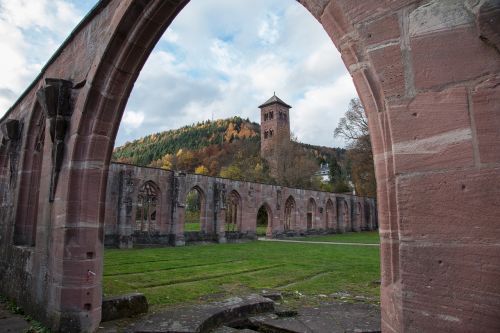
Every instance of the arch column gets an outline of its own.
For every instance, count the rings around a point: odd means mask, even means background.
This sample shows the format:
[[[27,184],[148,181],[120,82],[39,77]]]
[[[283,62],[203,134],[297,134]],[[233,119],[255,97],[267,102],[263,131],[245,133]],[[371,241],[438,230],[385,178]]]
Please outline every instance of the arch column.
[[[216,182],[214,185],[214,203],[215,209],[214,220],[215,224],[216,238],[219,243],[227,243],[225,232],[226,226],[225,227],[226,215],[227,211],[226,210],[226,197],[227,195],[226,190],[226,186],[224,183]]]
[[[184,246],[185,244],[184,230],[185,222],[185,205],[186,207],[185,199],[187,194],[186,191],[186,174],[181,172],[175,175],[173,179],[173,199],[174,197],[172,216],[172,223],[169,236],[171,243],[175,246]]]

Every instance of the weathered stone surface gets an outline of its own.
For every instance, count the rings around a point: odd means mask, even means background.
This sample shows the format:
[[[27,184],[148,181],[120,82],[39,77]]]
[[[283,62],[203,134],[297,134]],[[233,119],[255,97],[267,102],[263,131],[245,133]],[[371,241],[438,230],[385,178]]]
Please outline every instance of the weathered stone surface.
[[[476,25],[478,29],[480,38],[489,45],[496,49],[500,54],[500,1],[496,0],[485,0],[487,1],[482,1],[476,15]]]
[[[268,299],[255,294],[242,297],[234,297],[221,302],[217,302],[203,305],[177,308],[169,311],[158,312],[143,319],[130,328],[135,332],[166,332],[164,333],[173,332],[184,333],[208,332],[226,323],[239,319],[245,318],[251,315],[272,311],[274,308],[274,303]]]
[[[269,331],[305,333],[333,333],[356,332],[380,332],[380,316],[378,307],[372,305],[357,303],[334,303],[332,304],[325,304],[312,308],[299,308],[297,317],[278,317],[275,315],[265,315],[250,318],[250,322],[256,327],[263,331]]]
[[[112,297],[104,298],[102,302],[102,321],[107,321],[124,318],[135,316],[139,314],[147,313],[148,309],[148,303],[146,297],[141,293],[134,293],[130,294]]]
[[[374,199],[342,194],[290,188],[280,186],[240,181],[186,173],[182,173],[182,181],[177,181],[178,177],[173,171],[142,167],[117,163],[113,163],[110,167],[107,189],[105,223],[105,234],[108,246],[120,247],[120,237],[129,236],[127,246],[168,245],[181,246],[191,242],[220,242],[256,239],[256,217],[260,207],[265,206],[268,211],[268,237],[278,238],[288,233],[318,234],[336,232],[375,230],[377,226],[376,203]],[[140,231],[138,223],[132,217],[137,215],[139,189],[147,183],[153,184],[157,189],[156,219],[148,231]],[[201,223],[200,232],[184,232],[185,211],[183,207],[187,193],[193,190],[197,191],[201,198],[200,217]],[[233,221],[234,231],[226,232],[226,207],[234,201],[237,219]],[[122,212],[117,214],[116,210],[124,201],[128,202],[130,213]],[[215,195],[216,189],[223,186],[225,194]],[[311,225],[307,224],[307,213],[312,213]],[[291,200],[294,204],[292,209],[286,210],[286,206]],[[123,184],[126,173],[129,185]],[[83,234],[90,234],[96,230],[90,229]],[[346,210],[343,206],[338,207],[344,201],[347,205]],[[328,212],[319,208],[328,206]],[[290,221],[285,229],[285,220]],[[354,211],[349,207],[359,207]],[[96,213],[88,209],[89,214]],[[311,199],[314,205],[310,207]],[[82,208],[81,204],[75,208]]]
[[[412,37],[410,41],[412,51],[411,56],[414,70],[415,86],[418,89],[427,89],[433,87],[438,87],[457,82],[473,79],[496,71],[498,67],[498,52],[484,43],[477,37],[476,30],[472,25],[466,27],[453,29],[421,36]],[[469,46],[464,48],[465,45]]]
[[[14,333],[25,332],[31,326],[22,316],[17,314],[13,314],[12,312],[7,309],[6,303],[0,301],[0,333]]]
[[[389,99],[391,98],[403,96],[405,91],[405,80],[402,59],[401,49],[399,44],[393,44],[386,47],[382,47],[369,52],[369,56],[371,60],[379,82],[381,86],[385,97]]]
[[[268,298],[274,301],[278,301],[282,300],[283,296],[282,296],[281,292],[265,291],[266,292],[262,292],[261,295],[263,297]]]
[[[475,87],[472,93],[472,109],[477,135],[477,141],[479,153],[479,158],[481,163],[500,163],[500,135],[500,77],[496,77],[488,80]]]

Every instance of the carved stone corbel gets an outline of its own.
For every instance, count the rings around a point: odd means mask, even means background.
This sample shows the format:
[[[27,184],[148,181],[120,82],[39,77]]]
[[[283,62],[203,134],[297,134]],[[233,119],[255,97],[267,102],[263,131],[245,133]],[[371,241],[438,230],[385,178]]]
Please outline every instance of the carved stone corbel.
[[[53,203],[57,185],[59,173],[61,169],[65,151],[65,139],[69,126],[70,121],[73,111],[71,104],[71,90],[73,85],[70,81],[59,79],[46,79],[44,87],[37,92],[37,99],[45,113],[46,118],[49,122],[49,130],[52,143],[52,167],[49,194],[49,201]]]

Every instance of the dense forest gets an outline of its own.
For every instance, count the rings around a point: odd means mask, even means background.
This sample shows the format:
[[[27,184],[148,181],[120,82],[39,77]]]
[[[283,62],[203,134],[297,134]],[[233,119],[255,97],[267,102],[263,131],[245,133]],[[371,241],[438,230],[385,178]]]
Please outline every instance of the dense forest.
[[[294,142],[291,152],[286,153],[289,158],[293,154],[305,170],[300,170],[296,164],[291,169],[300,171],[300,177],[282,177],[275,179],[270,176],[267,162],[260,157],[260,125],[238,117],[233,118],[202,122],[177,129],[149,135],[114,149],[113,161],[144,166],[149,166],[243,180],[271,183],[278,183],[283,185],[330,190],[327,184],[322,184],[319,179],[314,179],[313,175],[318,170],[321,163],[328,163],[332,160],[337,161],[342,165],[346,165],[344,149],[332,148],[316,146]]]

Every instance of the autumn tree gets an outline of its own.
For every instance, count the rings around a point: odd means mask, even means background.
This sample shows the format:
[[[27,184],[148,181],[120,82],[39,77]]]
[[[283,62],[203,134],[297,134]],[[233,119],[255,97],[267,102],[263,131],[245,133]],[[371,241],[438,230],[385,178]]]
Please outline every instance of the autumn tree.
[[[276,179],[278,183],[286,186],[310,188],[313,187],[314,179],[314,175],[319,167],[317,159],[306,149],[298,143],[294,141],[286,142],[273,149],[273,153],[277,162]]]
[[[203,165],[201,165],[195,168],[195,173],[198,174],[205,175],[209,175],[209,170]]]
[[[370,137],[368,127],[368,123],[364,109],[359,99],[351,99],[348,109],[334,132],[335,137],[343,137],[347,142],[347,157],[350,161],[350,171],[353,184],[358,195],[369,196],[376,197],[376,183],[374,170],[373,155],[371,147]]]

